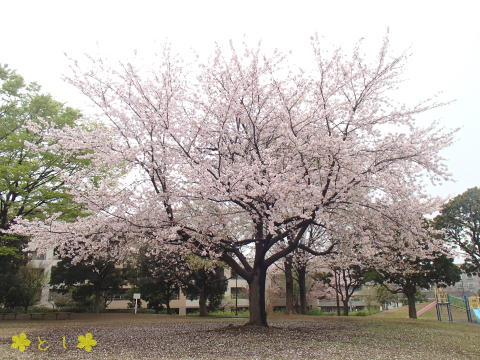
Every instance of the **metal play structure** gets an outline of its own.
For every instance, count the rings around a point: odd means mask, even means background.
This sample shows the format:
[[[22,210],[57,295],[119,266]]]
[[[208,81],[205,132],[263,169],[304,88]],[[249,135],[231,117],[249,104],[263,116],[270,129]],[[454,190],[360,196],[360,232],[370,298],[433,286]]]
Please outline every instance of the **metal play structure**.
[[[435,291],[437,320],[442,321],[442,315],[443,309],[447,310],[448,321],[453,321],[452,313],[451,308],[452,306],[459,309],[466,311],[467,317],[468,322],[475,322],[480,323],[480,297],[476,296],[466,296],[462,299],[448,294],[444,292],[443,288],[437,288]]]

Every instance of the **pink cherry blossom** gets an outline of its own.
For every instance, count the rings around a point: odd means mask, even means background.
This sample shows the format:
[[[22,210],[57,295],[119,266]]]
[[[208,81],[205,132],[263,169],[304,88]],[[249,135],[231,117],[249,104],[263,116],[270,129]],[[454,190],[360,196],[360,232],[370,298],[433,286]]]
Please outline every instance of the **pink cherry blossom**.
[[[374,254],[379,242],[393,241],[390,236],[399,223],[406,241],[413,243],[422,230],[421,216],[435,210],[436,203],[425,196],[421,180],[442,181],[449,177],[439,152],[452,141],[452,132],[442,130],[435,124],[423,128],[416,124],[416,116],[440,104],[427,100],[413,106],[398,104],[390,96],[399,83],[405,57],[389,57],[386,40],[373,64],[363,59],[358,48],[349,56],[338,49],[328,56],[321,51],[319,41],[313,39],[314,71],[303,71],[288,63],[289,57],[278,52],[264,55],[261,48],[245,48],[238,52],[232,43],[228,50],[217,46],[209,61],[188,69],[166,48],[153,68],[143,69],[130,62],[109,67],[104,60],[91,58],[87,69],[73,62],[70,82],[94,103],[102,114],[96,118],[84,119],[84,128],[50,132],[56,150],[68,156],[82,152],[92,165],[75,174],[63,174],[76,200],[82,203],[90,214],[74,223],[62,223],[52,216],[43,222],[19,220],[15,231],[31,234],[34,239],[31,246],[39,251],[54,247],[67,250],[74,244],[82,249],[74,254],[80,261],[86,252],[111,252],[120,257],[148,242],[149,247],[178,246],[187,252],[223,260],[249,282],[250,288],[250,323],[266,326],[264,295],[266,271],[274,262],[301,247],[314,253],[323,247],[319,242],[303,243],[311,224],[328,229],[340,252],[350,251],[352,238],[361,245],[361,252],[353,255]]]

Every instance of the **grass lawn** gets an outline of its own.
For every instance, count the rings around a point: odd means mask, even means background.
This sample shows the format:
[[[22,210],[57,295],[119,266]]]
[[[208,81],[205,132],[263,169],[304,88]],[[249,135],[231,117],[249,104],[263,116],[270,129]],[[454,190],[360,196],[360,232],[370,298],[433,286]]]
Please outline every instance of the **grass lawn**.
[[[0,320],[0,359],[204,359],[383,359],[480,359],[480,325],[442,322],[430,320],[411,320],[398,317],[391,317],[391,313],[366,317],[297,316],[272,315],[269,319],[270,328],[264,329],[240,327],[246,319],[185,317],[150,314],[100,314],[74,314],[73,320]],[[32,342],[23,353],[10,348],[11,337],[25,331]],[[89,352],[76,348],[78,336],[91,331],[98,344]],[[45,351],[37,349],[39,335],[42,340],[48,340],[50,348]],[[62,347],[62,335],[66,338],[67,350]]]

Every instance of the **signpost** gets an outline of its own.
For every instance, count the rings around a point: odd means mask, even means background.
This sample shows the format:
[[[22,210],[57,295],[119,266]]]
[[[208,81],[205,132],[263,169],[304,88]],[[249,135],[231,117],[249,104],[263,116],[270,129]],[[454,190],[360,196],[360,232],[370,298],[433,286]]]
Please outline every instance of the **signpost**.
[[[133,298],[135,301],[134,315],[135,314],[137,313],[137,305],[138,301],[140,298],[141,294],[139,293],[135,293],[133,294]]]

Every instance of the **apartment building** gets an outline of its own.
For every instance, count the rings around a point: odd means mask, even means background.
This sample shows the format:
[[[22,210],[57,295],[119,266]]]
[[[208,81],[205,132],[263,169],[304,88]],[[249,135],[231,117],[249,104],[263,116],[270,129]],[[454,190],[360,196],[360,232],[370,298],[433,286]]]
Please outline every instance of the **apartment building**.
[[[60,261],[54,254],[54,250],[50,249],[46,254],[40,255],[33,253],[29,264],[32,268],[39,269],[43,270],[43,274],[46,280],[42,288],[41,293],[40,299],[37,305],[49,307],[52,307],[53,305],[50,300],[50,288],[49,281],[51,273],[52,268]]]
[[[225,268],[225,276],[228,280],[227,287],[221,307],[235,309],[233,308],[243,309],[248,308],[248,284],[246,280],[232,273],[229,268]],[[33,254],[29,264],[32,268],[43,270],[44,277],[49,280],[52,269],[59,261],[52,249],[45,254],[41,255]],[[199,307],[198,300],[190,300],[186,298],[184,294],[180,291],[177,299],[172,300],[170,304],[171,308],[176,310],[180,314],[186,314],[187,310],[198,309]],[[116,310],[127,309],[131,299],[127,299],[120,295],[113,298],[107,308]],[[37,305],[49,307],[53,307],[50,297],[50,285],[46,280],[42,289],[40,299]]]
[[[460,281],[455,284],[456,285],[450,286],[445,288],[445,292],[449,294],[457,297],[470,296],[478,296],[480,288],[480,276],[462,273]]]
[[[222,303],[222,307],[226,309],[247,309],[249,304],[248,299],[248,284],[246,280],[235,274],[228,268],[224,268],[224,274],[227,279],[227,286]],[[178,297],[170,301],[170,308],[181,315],[185,315],[189,311],[199,309],[199,304],[198,300],[189,300],[182,291],[180,291]],[[116,298],[113,298],[107,309],[112,310],[120,310],[127,309],[131,299],[125,299],[120,296]]]

